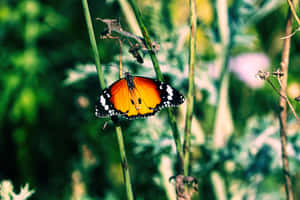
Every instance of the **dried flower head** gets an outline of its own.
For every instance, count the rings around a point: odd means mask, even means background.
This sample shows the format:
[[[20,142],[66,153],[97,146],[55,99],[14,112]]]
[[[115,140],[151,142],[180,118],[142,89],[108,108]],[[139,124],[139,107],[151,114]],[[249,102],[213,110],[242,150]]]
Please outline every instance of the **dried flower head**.
[[[269,78],[270,76],[270,72],[265,72],[261,70],[259,70],[256,75],[256,79],[257,78],[260,80],[265,80]]]
[[[190,200],[194,192],[198,191],[198,181],[195,177],[191,176],[185,176],[181,174],[178,174],[180,175],[170,177],[169,181],[175,179],[176,184],[176,188],[177,200]]]

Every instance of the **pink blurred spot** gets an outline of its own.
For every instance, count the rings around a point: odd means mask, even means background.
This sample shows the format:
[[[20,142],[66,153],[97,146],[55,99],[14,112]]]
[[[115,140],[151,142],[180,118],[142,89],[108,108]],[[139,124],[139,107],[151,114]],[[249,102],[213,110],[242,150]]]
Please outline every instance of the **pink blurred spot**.
[[[236,74],[239,79],[247,84],[249,87],[254,88],[258,88],[263,86],[264,85],[264,81],[262,80],[258,80],[255,75],[256,75],[259,70],[261,70],[266,71],[270,64],[269,58],[264,54],[260,53],[245,53],[232,58],[229,61],[229,70]]]

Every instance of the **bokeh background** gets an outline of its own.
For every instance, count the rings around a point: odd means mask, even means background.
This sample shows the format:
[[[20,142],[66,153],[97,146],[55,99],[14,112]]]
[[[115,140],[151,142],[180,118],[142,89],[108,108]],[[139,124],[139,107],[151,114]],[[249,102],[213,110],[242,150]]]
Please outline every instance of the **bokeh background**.
[[[0,5],[0,58],[1,62],[0,85],[0,181],[10,180],[16,193],[27,183],[36,191],[29,199],[40,200],[74,199],[111,200],[126,199],[119,153],[114,127],[110,122],[104,130],[103,125],[108,119],[97,119],[94,115],[94,105],[100,92],[100,88],[83,12],[81,1],[17,0],[1,0]],[[274,71],[279,67],[282,50],[284,32],[288,7],[285,0],[236,0],[228,1],[230,35],[233,42],[228,55],[223,55],[217,19],[216,1],[197,0],[197,49],[196,56],[194,117],[192,127],[191,174],[199,179],[199,192],[194,195],[193,199],[285,199],[284,182],[282,174],[278,116],[279,110],[279,97],[271,87],[255,77],[258,70]],[[174,184],[168,181],[169,177],[176,174],[176,154],[172,133],[168,124],[166,111],[162,111],[150,118],[129,121],[121,120],[134,193],[137,199],[175,199]],[[153,0],[136,0],[152,39],[159,42],[161,49],[157,54],[161,69],[167,81],[186,96],[187,90],[189,28],[188,23],[189,12],[188,1],[184,0],[157,1]],[[89,0],[89,5],[105,78],[108,85],[118,79],[119,46],[117,41],[100,39],[100,34],[105,28],[105,24],[95,20],[96,17],[107,18],[120,18],[123,29],[139,35],[139,29],[134,18],[130,18],[132,11],[126,7],[126,1],[108,0]],[[295,199],[300,199],[300,132],[293,115],[289,110],[288,117],[288,151]],[[300,114],[300,105],[292,99],[300,95],[300,69],[297,65],[300,61],[300,34],[296,33],[292,38],[290,62],[287,91],[296,112]],[[138,64],[128,52],[128,44],[123,45],[123,68],[132,74],[150,77],[156,77],[148,54],[144,58],[144,64]],[[218,88],[215,83],[220,77],[219,60],[228,56],[228,83],[225,87],[227,97],[221,102],[217,101]],[[183,135],[186,103],[175,110],[180,131]],[[216,133],[214,119],[217,107],[221,109],[222,118],[218,125],[220,131]],[[275,78],[273,83],[278,87]]]

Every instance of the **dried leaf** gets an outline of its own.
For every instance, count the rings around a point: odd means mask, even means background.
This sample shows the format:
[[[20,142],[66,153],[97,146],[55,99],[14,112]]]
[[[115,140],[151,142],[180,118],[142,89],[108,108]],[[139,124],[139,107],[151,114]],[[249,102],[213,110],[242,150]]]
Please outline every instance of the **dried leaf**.
[[[106,19],[96,18],[96,19],[101,21],[107,25],[107,29],[106,29],[101,33],[100,38],[104,39],[109,38],[115,38],[115,37],[111,35],[113,31],[114,32],[119,34],[126,38],[129,43],[131,47],[128,52],[133,55],[134,58],[136,58],[137,62],[142,63],[144,62],[142,57],[139,52],[139,50],[141,50],[144,56],[147,53],[152,53],[147,49],[145,39],[134,34],[123,30],[121,26],[120,21],[119,19]],[[159,51],[160,50],[160,46],[157,42],[153,41],[152,44],[151,49],[152,47],[152,52],[155,53]],[[138,42],[133,45],[131,44],[130,39],[132,39]]]

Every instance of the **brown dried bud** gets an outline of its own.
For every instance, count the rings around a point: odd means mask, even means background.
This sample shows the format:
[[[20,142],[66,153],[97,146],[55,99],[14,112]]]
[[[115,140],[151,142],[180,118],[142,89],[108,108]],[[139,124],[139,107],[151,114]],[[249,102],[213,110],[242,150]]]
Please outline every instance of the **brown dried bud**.
[[[257,78],[260,80],[265,80],[269,78],[270,74],[270,72],[265,72],[261,70],[259,70],[256,75],[256,79]]]
[[[191,200],[191,198],[194,192],[198,191],[198,181],[195,177],[191,176],[185,176],[181,174],[178,174],[180,175],[170,177],[169,181],[175,179],[176,184],[176,188],[177,200]]]

